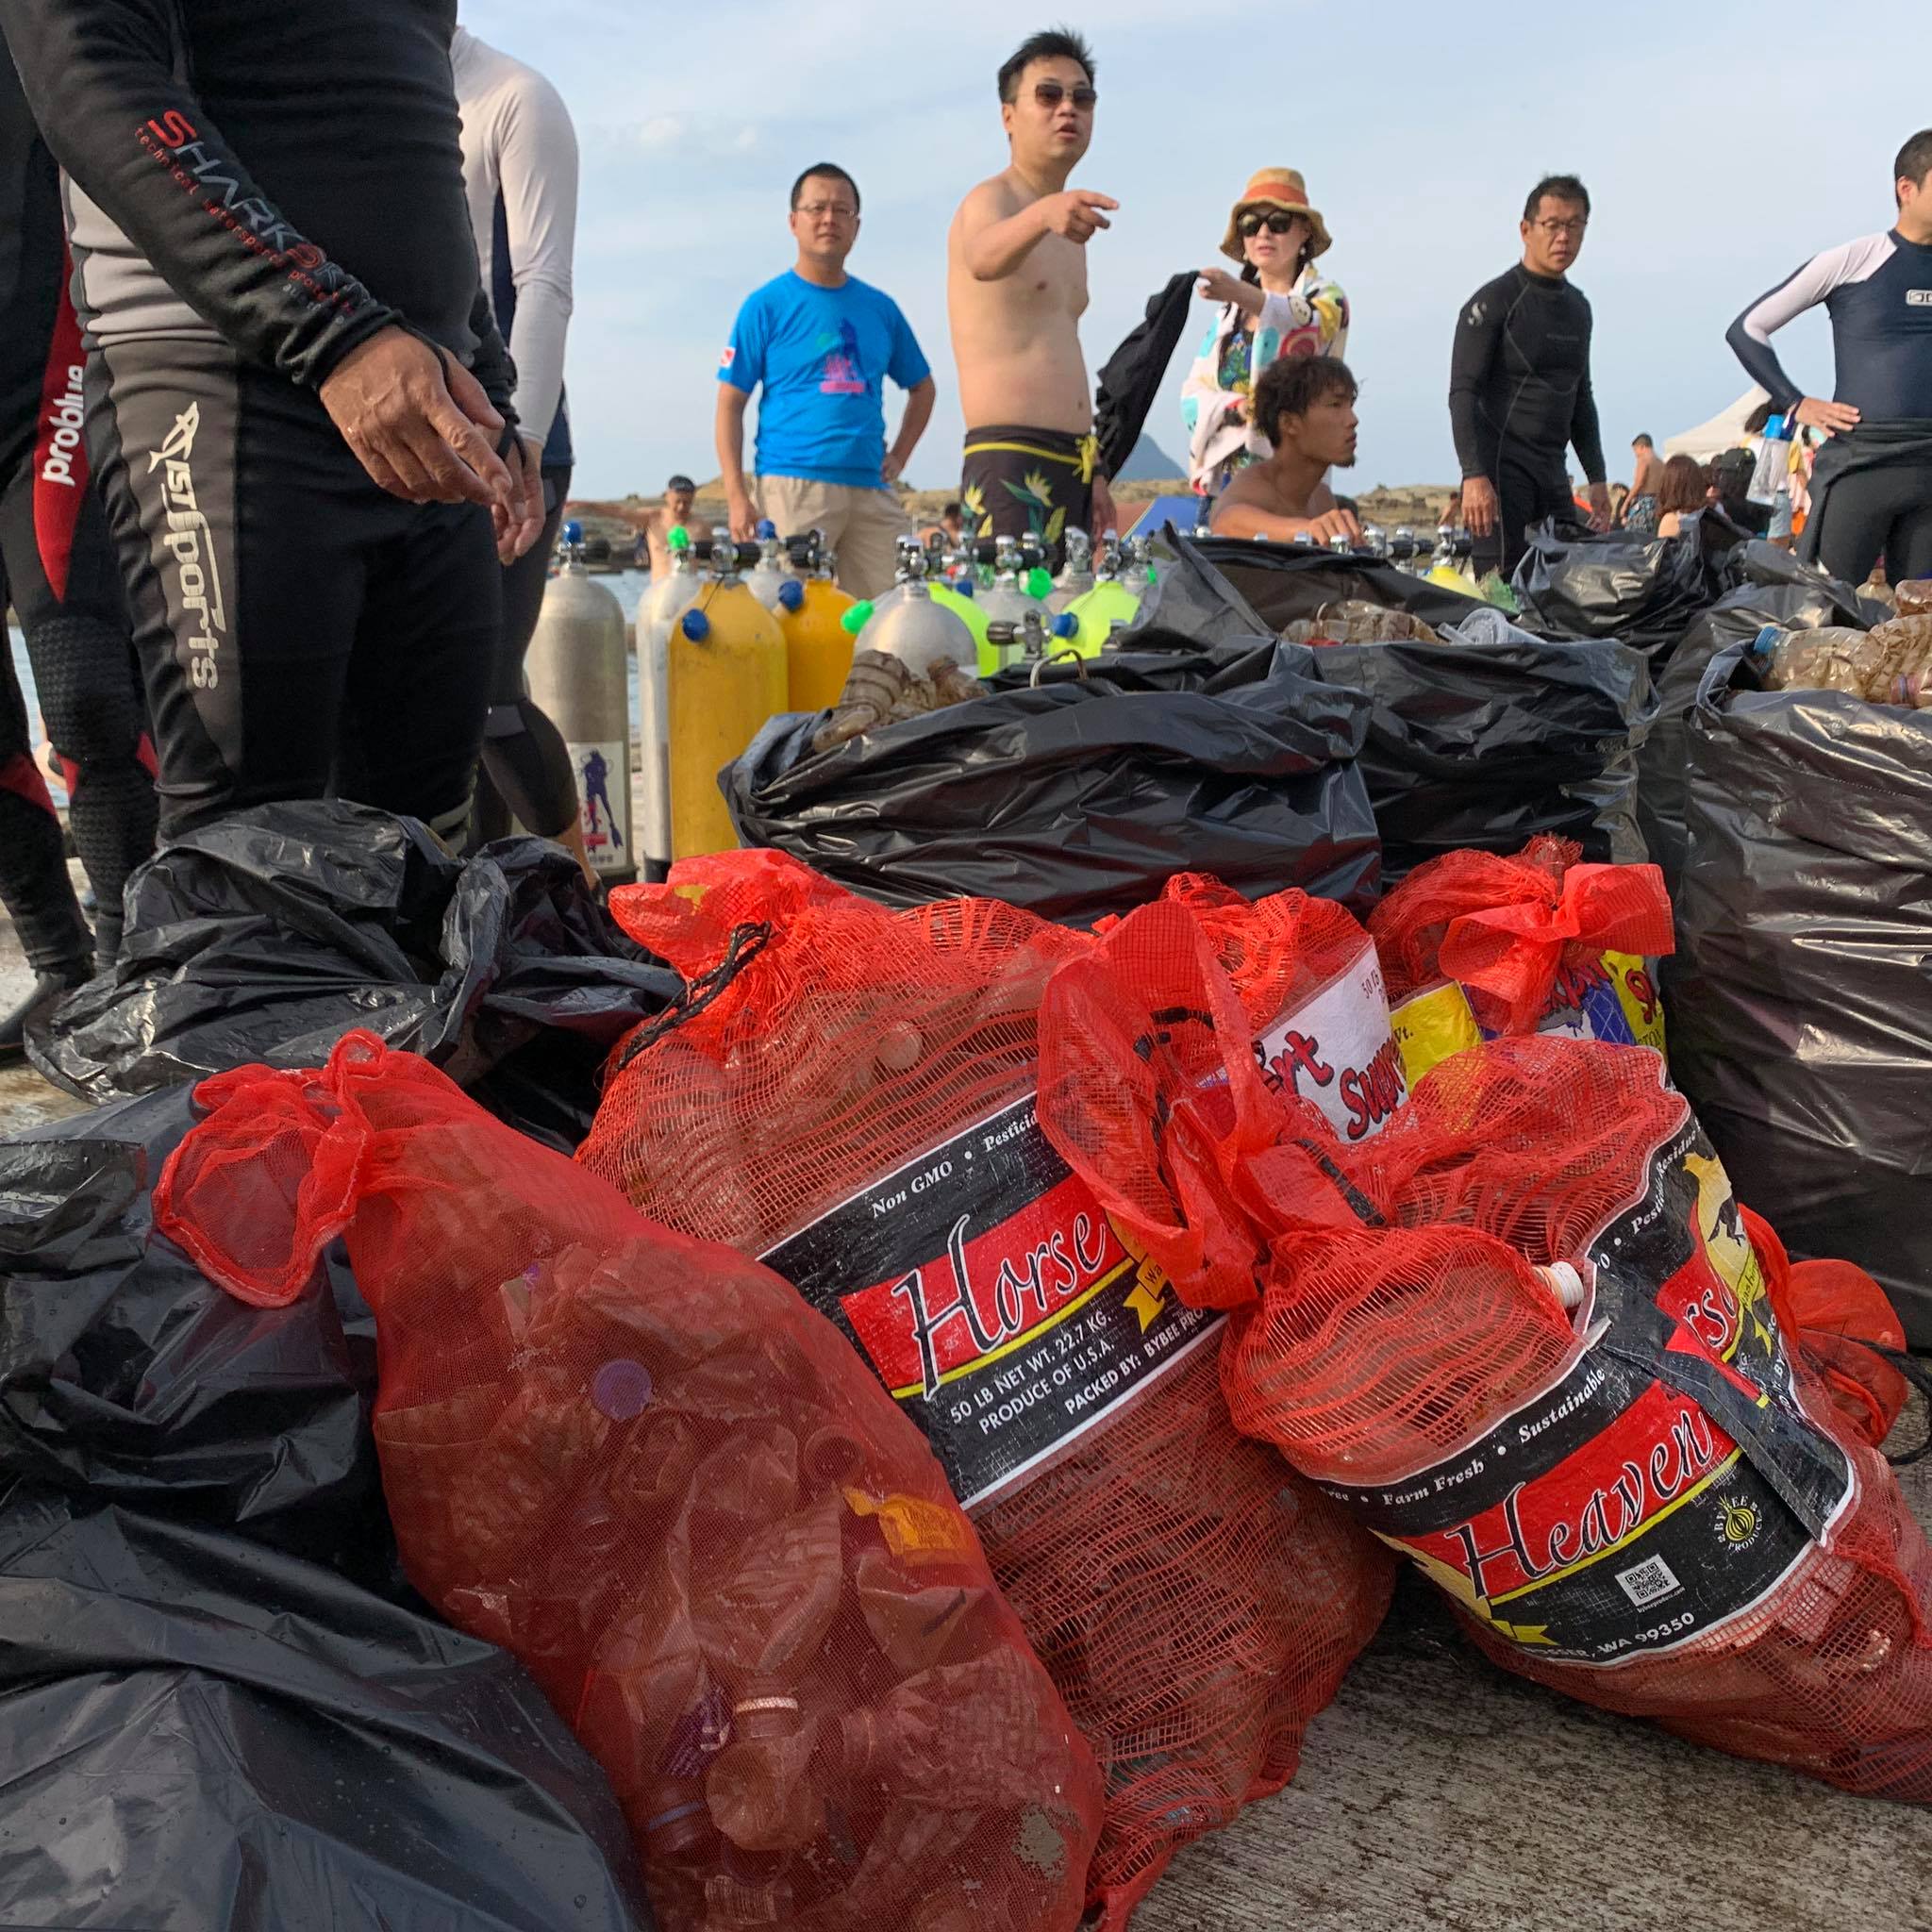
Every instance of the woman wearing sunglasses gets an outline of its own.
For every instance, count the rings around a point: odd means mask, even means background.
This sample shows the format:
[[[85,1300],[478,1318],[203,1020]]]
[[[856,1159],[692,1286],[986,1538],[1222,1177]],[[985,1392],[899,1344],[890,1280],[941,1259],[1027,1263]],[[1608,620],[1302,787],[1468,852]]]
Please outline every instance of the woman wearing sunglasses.
[[[1183,388],[1183,417],[1191,438],[1190,471],[1193,489],[1204,495],[1218,495],[1237,471],[1270,455],[1270,444],[1250,422],[1253,389],[1268,366],[1284,356],[1344,355],[1350,312],[1341,288],[1311,265],[1332,243],[1321,213],[1309,206],[1302,175],[1291,169],[1266,169],[1255,175],[1232,211],[1222,252],[1242,265],[1239,277],[1216,267],[1203,271],[1197,292],[1220,307]]]

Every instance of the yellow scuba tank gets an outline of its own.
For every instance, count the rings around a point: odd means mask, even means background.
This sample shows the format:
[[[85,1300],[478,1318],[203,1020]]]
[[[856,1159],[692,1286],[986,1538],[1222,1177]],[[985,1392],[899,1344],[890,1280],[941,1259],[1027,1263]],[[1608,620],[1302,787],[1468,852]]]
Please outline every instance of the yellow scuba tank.
[[[672,628],[666,654],[674,857],[680,858],[736,848],[738,841],[717,781],[720,771],[741,755],[767,719],[788,707],[787,648],[777,623],[738,575],[739,547],[724,537],[713,545],[713,575]]]
[[[779,587],[777,617],[786,646],[788,672],[788,708],[793,712],[815,712],[837,705],[851,669],[855,642],[841,624],[855,601],[833,582],[831,557],[815,546],[810,575],[807,579],[790,578]]]

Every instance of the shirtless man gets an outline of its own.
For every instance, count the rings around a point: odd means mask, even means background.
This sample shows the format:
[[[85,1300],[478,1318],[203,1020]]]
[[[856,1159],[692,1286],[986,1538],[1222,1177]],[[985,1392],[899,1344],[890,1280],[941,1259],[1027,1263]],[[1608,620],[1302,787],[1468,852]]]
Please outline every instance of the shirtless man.
[[[648,514],[643,532],[648,545],[649,568],[654,578],[668,574],[672,565],[667,539],[671,529],[682,525],[693,543],[711,539],[715,533],[710,523],[694,515],[695,486],[689,477],[678,474],[668,480],[663,506]]]
[[[1119,205],[1104,194],[1066,186],[1091,143],[1096,102],[1092,56],[1078,35],[1056,30],[1030,37],[999,72],[999,94],[1012,158],[1007,170],[971,191],[957,213],[948,241],[949,316],[967,433],[962,494],[975,534],[1033,537],[1058,552],[1069,527],[1101,535],[1117,522],[1106,479],[1096,468],[1092,395],[1077,332],[1089,301],[1085,245]]]
[[[1358,423],[1356,410],[1357,382],[1344,364],[1331,357],[1283,358],[1270,365],[1256,387],[1252,405],[1255,423],[1270,431],[1274,452],[1268,459],[1240,471],[1215,504],[1211,527],[1215,535],[1325,545],[1338,537],[1359,542],[1362,531],[1353,511],[1339,508],[1325,478],[1330,468],[1354,466]]]

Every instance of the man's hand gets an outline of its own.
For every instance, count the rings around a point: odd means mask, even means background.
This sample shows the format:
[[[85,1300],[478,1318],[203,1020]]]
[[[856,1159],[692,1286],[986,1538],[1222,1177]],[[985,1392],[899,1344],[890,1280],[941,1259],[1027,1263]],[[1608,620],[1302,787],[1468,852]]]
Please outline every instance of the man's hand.
[[[1847,432],[1857,427],[1860,420],[1860,411],[1854,406],[1807,396],[1799,404],[1793,415],[1797,424],[1835,434]]]
[[[906,458],[895,450],[889,450],[885,456],[882,465],[882,479],[886,488],[890,489],[897,483],[904,471]]]
[[[467,502],[500,509],[508,519],[520,516],[518,486],[494,448],[505,424],[472,374],[400,326],[391,325],[360,344],[340,362],[320,388],[320,398],[353,452],[378,487],[408,502]]]
[[[1119,528],[1117,513],[1107,479],[1096,473],[1093,478],[1091,513],[1092,528],[1089,534],[1096,539]]]
[[[731,539],[741,542],[755,541],[758,517],[748,494],[741,491],[733,491],[727,494],[727,520]]]
[[[517,505],[513,514],[498,505],[491,506],[499,559],[506,568],[524,556],[540,538],[546,517],[541,469],[541,450],[538,444],[518,435],[515,440],[508,461],[517,487]]]
[[[1598,482],[1588,485],[1588,498],[1591,508],[1589,522],[1591,530],[1600,533],[1609,531],[1612,520],[1608,487],[1607,482]]]
[[[1041,199],[1037,205],[1039,216],[1046,231],[1084,245],[1096,231],[1111,226],[1102,210],[1118,210],[1120,204],[1107,195],[1084,190],[1070,190]]]
[[[1201,271],[1196,291],[1199,298],[1224,305],[1232,303],[1252,315],[1259,315],[1264,305],[1264,291],[1257,286],[1217,267],[1209,267]]]
[[[1494,485],[1485,475],[1464,477],[1461,493],[1461,511],[1464,525],[1474,537],[1488,537],[1495,531],[1500,514],[1500,505]]]
[[[1355,513],[1343,508],[1336,508],[1307,521],[1307,541],[1316,543],[1327,543],[1339,537],[1357,544],[1361,539],[1361,529]]]

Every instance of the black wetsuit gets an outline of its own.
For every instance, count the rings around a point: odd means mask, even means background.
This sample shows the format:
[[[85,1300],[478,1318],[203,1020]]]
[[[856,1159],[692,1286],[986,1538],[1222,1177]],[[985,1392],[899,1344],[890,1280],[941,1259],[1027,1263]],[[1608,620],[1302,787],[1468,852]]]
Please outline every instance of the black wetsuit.
[[[1812,506],[1802,541],[1802,554],[1846,582],[1861,584],[1882,554],[1891,582],[1932,575],[1932,246],[1911,242],[1894,230],[1825,250],[1752,304],[1733,324],[1726,339],[1754,379],[1769,392],[1774,408],[1789,414],[1803,398],[1771,346],[1771,335],[1804,310],[1823,302],[1832,319],[1836,369],[1835,400],[1857,408],[1861,418],[1854,430],[1829,438],[1815,458],[1811,486]]]
[[[449,54],[457,0],[0,0],[0,16],[30,102],[69,177],[69,215],[87,342],[88,440],[124,562],[160,758],[164,828],[172,832],[243,805],[338,791],[458,832],[466,817],[503,595],[488,512],[475,506],[411,506],[377,489],[343,441],[315,392],[346,353],[398,322],[470,366],[508,417],[512,372],[480,290],[465,200]]]
[[[1524,530],[1552,516],[1564,523],[1577,516],[1568,483],[1566,450],[1574,445],[1589,483],[1603,483],[1607,471],[1590,371],[1591,311],[1586,298],[1566,279],[1537,275],[1520,263],[1476,291],[1460,310],[1452,355],[1450,409],[1455,445],[1464,477],[1486,476],[1497,490],[1501,509],[1495,533],[1476,542],[1477,566],[1512,571],[1526,548]]]
[[[36,971],[72,978],[98,954],[105,966],[119,948],[123,888],[129,873],[153,848],[157,809],[117,560],[91,475],[83,435],[80,338],[70,302],[57,166],[39,136],[11,64],[0,51],[0,565],[23,629],[46,730],[64,767],[75,843],[96,894],[95,930],[91,940],[68,878],[60,825],[33,757],[31,723],[8,653],[0,657],[0,894]]]

